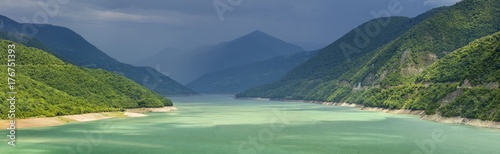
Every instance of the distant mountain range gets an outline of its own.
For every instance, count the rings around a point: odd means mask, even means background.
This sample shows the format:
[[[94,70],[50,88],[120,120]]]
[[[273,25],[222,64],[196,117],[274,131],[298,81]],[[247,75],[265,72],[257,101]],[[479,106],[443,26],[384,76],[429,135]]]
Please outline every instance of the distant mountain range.
[[[500,97],[498,71],[500,69],[498,33],[500,29],[500,0],[463,0],[452,6],[437,8],[413,18],[396,17],[375,19],[359,26],[322,50],[314,57],[293,70],[280,80],[242,92],[236,97],[262,97],[266,98],[342,102],[347,102],[361,104],[365,106],[399,109],[424,110],[428,114],[438,114],[449,117],[456,116],[487,120],[500,121]],[[380,31],[373,31],[365,27],[380,25]]]
[[[136,64],[140,65],[160,68],[160,72],[165,72],[178,81],[185,84],[190,82],[204,74],[217,71],[221,71],[230,68],[268,59],[278,56],[288,55],[305,51],[302,48],[286,42],[260,31],[254,31],[242,37],[226,42],[215,45],[199,47],[195,49],[191,50],[167,49],[141,61]]]
[[[215,72],[208,73],[198,78],[194,81],[186,85],[190,88],[202,93],[229,94],[235,94],[244,90],[278,80],[295,67],[305,62],[319,51],[302,52],[290,55],[276,57],[266,60],[260,61]]]
[[[91,44],[78,34],[68,28],[50,25],[28,24],[21,24],[4,16],[0,16],[0,20],[3,21],[4,27],[0,31],[1,32],[15,34],[20,34],[28,36],[32,33],[36,33],[33,37],[36,41],[31,40],[31,42],[41,43],[45,47],[49,49],[47,51],[61,59],[76,65],[91,68],[98,68],[114,72],[122,75],[142,85],[147,87],[160,94],[165,95],[183,95],[196,94],[196,92],[182,85],[152,68],[148,67],[138,67],[122,63],[109,56]],[[22,27],[34,27],[35,31],[32,29],[25,30],[25,34],[22,34]],[[12,39],[14,37],[7,37]]]

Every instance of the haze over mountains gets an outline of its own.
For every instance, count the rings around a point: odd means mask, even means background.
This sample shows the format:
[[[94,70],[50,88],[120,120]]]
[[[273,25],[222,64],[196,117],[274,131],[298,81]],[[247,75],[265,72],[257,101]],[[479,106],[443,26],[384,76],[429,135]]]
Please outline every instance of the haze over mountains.
[[[311,51],[302,52],[290,55],[280,56],[269,59],[235,67],[219,71],[208,73],[185,85],[201,93],[230,94],[235,94],[244,90],[278,80],[295,67],[305,62],[316,54],[319,50]]]
[[[3,21],[4,27],[0,31],[10,33],[31,36],[49,48],[51,53],[59,58],[76,65],[91,68],[98,68],[114,72],[126,76],[126,77],[163,95],[183,95],[196,94],[196,92],[191,90],[168,77],[158,72],[154,69],[146,67],[138,67],[122,63],[109,56],[91,44],[78,34],[67,28],[51,25],[29,24],[21,24],[4,16],[0,16],[0,20]]]
[[[274,81],[279,79],[288,71],[302,63],[317,52],[306,52],[300,47],[286,42],[257,30],[236,39],[215,45],[197,47],[191,50],[168,48],[138,63],[149,65],[154,68],[142,67],[137,67],[119,62],[98,49],[72,30],[62,27],[50,25],[30,24],[21,24],[1,15],[0,20],[4,21],[4,27],[0,32],[9,34],[5,37],[15,41],[20,38],[11,35],[28,35],[28,32],[21,33],[22,28],[34,27],[34,38],[21,37],[30,41],[31,45],[25,42],[28,46],[42,49],[66,61],[79,66],[104,69],[123,75],[163,95],[178,95],[195,94],[196,92],[189,89],[169,78],[174,77],[188,84],[197,90],[206,93],[236,93],[246,89]],[[321,48],[322,45],[315,43],[300,43],[308,48]]]
[[[204,74],[211,72],[218,71],[263,60],[269,59],[277,56],[288,55],[304,51],[301,47],[291,44],[257,30],[239,38],[226,42],[221,43],[216,45],[199,47],[195,49],[191,50],[167,49],[139,62],[138,65],[142,65],[154,67],[158,67],[161,72],[165,72],[171,77],[180,82],[186,84],[190,82]]]
[[[327,44],[311,42],[292,42],[292,44],[294,44],[302,48],[307,51],[312,51],[319,50],[327,46]]]

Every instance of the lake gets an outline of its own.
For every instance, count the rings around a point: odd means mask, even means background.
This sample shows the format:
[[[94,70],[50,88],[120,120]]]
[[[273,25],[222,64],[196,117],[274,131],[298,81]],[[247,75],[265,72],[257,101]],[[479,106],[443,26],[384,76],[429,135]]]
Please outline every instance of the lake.
[[[239,154],[267,153],[278,154],[298,153],[302,154],[327,153],[371,153],[396,154],[405,153],[414,154],[445,153],[466,153],[491,154],[500,152],[500,130],[479,128],[462,125],[444,124],[421,120],[416,115],[402,115],[368,111],[362,111],[356,108],[332,106],[295,102],[282,102],[251,100],[235,100],[233,96],[219,95],[208,95],[206,96],[180,97],[171,98],[179,110],[167,113],[148,113],[149,117],[108,119],[99,121],[79,123],[73,123],[61,126],[27,129],[20,129],[17,133],[17,146],[13,148],[7,145],[6,131],[2,131],[5,135],[0,139],[4,144],[0,145],[0,154],[49,154],[68,153],[72,154],[91,153],[116,154],[161,153],[185,153],[218,154],[222,153]]]

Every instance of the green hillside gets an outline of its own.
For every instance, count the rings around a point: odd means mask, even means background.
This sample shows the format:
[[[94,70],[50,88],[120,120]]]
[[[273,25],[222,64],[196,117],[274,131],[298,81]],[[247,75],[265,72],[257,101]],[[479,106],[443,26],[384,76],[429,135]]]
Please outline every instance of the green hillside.
[[[386,50],[379,50],[380,58],[372,58],[371,62],[380,67],[365,68],[371,70],[371,74],[376,72],[379,78],[378,82],[383,86],[392,86],[401,84],[414,82],[415,77],[431,64],[448,53],[466,45],[474,40],[494,33],[500,30],[500,20],[497,16],[500,12],[500,2],[493,0],[465,0],[440,13],[437,14],[407,32],[392,44],[386,46]],[[353,79],[360,80],[370,72],[364,72]],[[386,59],[389,55],[391,59]]]
[[[16,66],[15,64],[16,73],[15,77],[16,81],[15,89],[18,93],[16,96],[17,101],[16,106],[17,110],[16,117],[21,118],[45,116],[49,117],[54,116],[95,112],[112,111],[118,111],[126,108],[171,106],[173,102],[159,95],[120,75],[104,71],[78,67],[63,61],[44,51],[15,43],[16,49]],[[5,72],[0,75],[3,78],[7,79],[7,45],[14,43],[1,39],[0,44],[2,51],[0,54],[0,60],[2,63],[1,71]],[[0,104],[0,118],[5,119],[9,110],[7,103]],[[7,93],[0,93],[0,99],[6,100]],[[10,91],[7,86],[1,86],[4,92]]]
[[[292,70],[279,81],[247,90],[237,95],[237,97],[261,97],[281,99],[312,100],[326,100],[336,89],[340,89],[342,85],[347,89],[351,88],[344,80],[341,82],[335,79],[347,76],[351,76],[356,72],[351,70],[357,70],[364,66],[370,57],[374,56],[376,49],[401,35],[413,26],[421,21],[421,17],[417,17],[413,20],[405,17],[391,17],[375,19],[367,22],[361,25],[349,32],[338,40],[329,45],[305,63]],[[371,42],[363,48],[354,47],[355,45],[354,41],[359,31],[364,29],[368,25],[375,23],[379,23],[379,21],[389,21],[386,26],[382,29],[379,34],[371,38]],[[350,44],[351,48],[342,49],[340,44]],[[359,49],[359,51],[352,51],[353,47]],[[349,70],[351,74],[347,75]]]
[[[433,64],[417,77],[417,81],[415,83],[396,86],[388,88],[370,87],[363,91],[353,91],[345,100],[349,102],[359,103],[367,106],[382,107],[394,109],[405,108],[403,109],[425,110],[427,114],[433,114],[439,112],[441,115],[450,117],[459,116],[469,118],[488,120],[500,121],[500,91],[499,87],[500,75],[500,31],[493,35],[482,38],[475,41],[464,47],[452,52]]]
[[[444,57],[444,58],[432,65],[417,78],[418,83],[425,83],[429,82],[436,83],[462,83],[461,87],[456,91],[461,94],[457,98],[450,102],[441,102],[439,110],[444,116],[457,116],[487,120],[500,121],[500,91],[499,87],[500,75],[500,31],[490,36],[485,37],[473,42],[466,46]]]
[[[500,14],[500,1],[490,0],[464,0],[450,7],[433,10],[410,20],[417,20],[408,25],[412,28],[399,35],[395,34],[385,38],[387,43],[373,47],[373,51],[363,52],[364,54],[353,54],[349,60],[336,61],[332,56],[321,58],[320,54],[326,56],[326,54],[342,56],[342,52],[337,45],[327,48],[304,65],[300,66],[280,81],[252,89],[239,94],[238,97],[263,97],[279,99],[298,99],[357,103],[369,106],[382,107],[396,109],[417,109],[426,110],[429,115],[435,113],[440,106],[439,101],[453,94],[458,95],[462,92],[455,92],[461,81],[451,82],[453,78],[457,79],[463,76],[481,76],[485,78],[475,79],[469,79],[472,83],[489,82],[497,82],[496,78],[487,78],[488,74],[484,70],[496,70],[489,67],[483,67],[468,74],[438,69],[433,71],[445,73],[436,78],[429,74],[419,77],[433,64],[455,50],[477,39],[494,33],[500,30],[500,18],[496,15]],[[470,67],[476,67],[469,63],[464,63]],[[478,97],[480,93],[475,93],[473,97]],[[347,42],[341,38],[338,42]],[[447,76],[452,78],[439,78],[442,76]],[[443,114],[449,116],[454,114]],[[445,82],[440,80],[450,80]]]

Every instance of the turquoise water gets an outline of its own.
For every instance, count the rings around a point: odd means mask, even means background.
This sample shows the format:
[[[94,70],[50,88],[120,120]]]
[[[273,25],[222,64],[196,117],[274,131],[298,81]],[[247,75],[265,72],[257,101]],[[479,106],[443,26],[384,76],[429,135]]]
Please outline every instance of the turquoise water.
[[[18,130],[18,140],[16,148],[8,146],[6,137],[1,137],[0,154],[25,154],[92,153],[115,154],[156,153],[232,153],[284,153],[384,153],[412,153],[416,154],[425,153],[468,153],[489,154],[500,153],[500,130],[476,128],[468,126],[444,124],[420,120],[416,116],[388,114],[379,112],[361,111],[354,108],[329,106],[292,102],[278,102],[247,100],[236,100],[229,96],[196,96],[172,98],[179,110],[168,113],[148,113],[149,117],[112,119],[82,123],[74,123],[61,126]]]

